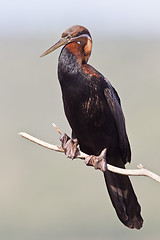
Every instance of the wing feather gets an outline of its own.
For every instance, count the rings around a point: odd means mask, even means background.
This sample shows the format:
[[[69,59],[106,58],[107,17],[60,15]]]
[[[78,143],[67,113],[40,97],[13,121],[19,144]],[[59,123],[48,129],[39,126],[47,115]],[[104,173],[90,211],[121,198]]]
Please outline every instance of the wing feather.
[[[121,155],[124,162],[130,162],[131,160],[131,151],[130,146],[127,135],[126,131],[125,120],[121,106],[120,99],[116,91],[107,79],[105,79],[107,83],[107,87],[104,90],[104,94],[108,104],[114,117],[116,124],[119,138],[119,142],[121,151]]]

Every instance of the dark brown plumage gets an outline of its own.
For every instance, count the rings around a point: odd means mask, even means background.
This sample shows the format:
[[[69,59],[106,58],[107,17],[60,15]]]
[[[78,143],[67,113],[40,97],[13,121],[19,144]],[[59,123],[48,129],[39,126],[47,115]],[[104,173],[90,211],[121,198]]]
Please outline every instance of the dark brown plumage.
[[[125,122],[121,106],[120,99],[116,91],[108,80],[99,72],[87,63],[91,53],[92,45],[92,39],[88,30],[84,27],[77,25],[75,25],[64,32],[59,42],[53,46],[42,55],[43,56],[51,52],[60,46],[64,45],[59,57],[58,66],[58,76],[61,87],[65,113],[72,130],[72,137],[77,139],[80,149],[84,152],[90,155],[94,155],[98,156],[105,147],[107,149],[106,158],[107,162],[115,166],[123,168],[126,163],[131,161],[131,151],[126,131]],[[119,218],[127,227],[139,229],[142,227],[143,221],[140,213],[141,209],[128,176],[121,175],[113,173],[107,170],[104,174],[106,185],[113,205]]]

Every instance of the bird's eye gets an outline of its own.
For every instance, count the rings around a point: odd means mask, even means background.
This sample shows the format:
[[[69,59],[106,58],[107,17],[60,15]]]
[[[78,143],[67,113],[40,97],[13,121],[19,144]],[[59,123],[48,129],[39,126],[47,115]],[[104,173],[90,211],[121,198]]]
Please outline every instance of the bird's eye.
[[[69,41],[71,37],[69,34],[67,37],[66,35],[66,40]]]

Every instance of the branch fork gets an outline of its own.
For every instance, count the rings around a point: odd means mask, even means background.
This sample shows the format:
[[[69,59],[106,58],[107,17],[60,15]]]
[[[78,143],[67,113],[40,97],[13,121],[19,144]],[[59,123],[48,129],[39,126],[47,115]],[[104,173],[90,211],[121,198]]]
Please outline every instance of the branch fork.
[[[131,169],[133,170],[128,169],[124,169],[113,166],[109,164],[107,164],[105,157],[107,149],[104,149],[99,156],[88,155],[77,149],[77,152],[75,153],[75,157],[81,159],[85,160],[86,165],[88,166],[92,166],[96,169],[98,169],[104,172],[107,170],[112,171],[112,172],[124,175],[135,176],[146,176],[151,178],[157,181],[158,182],[160,182],[160,176],[146,169],[140,164],[136,167],[138,167],[138,169]],[[65,153],[64,147],[57,145],[50,144],[32,136],[24,132],[20,132],[19,135],[33,142],[51,150],[57,151],[58,152]],[[54,127],[61,136],[61,137],[64,135],[60,129],[53,123],[53,125]],[[71,140],[68,136],[69,140],[68,138],[69,142]],[[67,157],[71,158],[70,156]]]

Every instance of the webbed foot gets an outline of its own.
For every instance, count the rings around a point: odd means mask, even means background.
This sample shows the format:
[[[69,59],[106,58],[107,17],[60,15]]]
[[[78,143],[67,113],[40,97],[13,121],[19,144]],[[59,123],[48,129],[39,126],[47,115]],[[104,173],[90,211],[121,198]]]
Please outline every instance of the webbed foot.
[[[90,166],[94,166],[95,169],[99,169],[104,172],[106,171],[107,167],[106,157],[106,153],[107,149],[104,149],[99,156],[91,155],[89,155],[89,156],[85,158],[85,161],[86,165]]]
[[[77,138],[76,140],[75,138],[74,140],[70,138],[67,134],[64,133],[60,138],[60,140],[62,143],[62,148],[63,148],[65,153],[67,157],[72,159],[76,158],[77,155],[79,155],[79,149],[77,148],[78,142]]]

